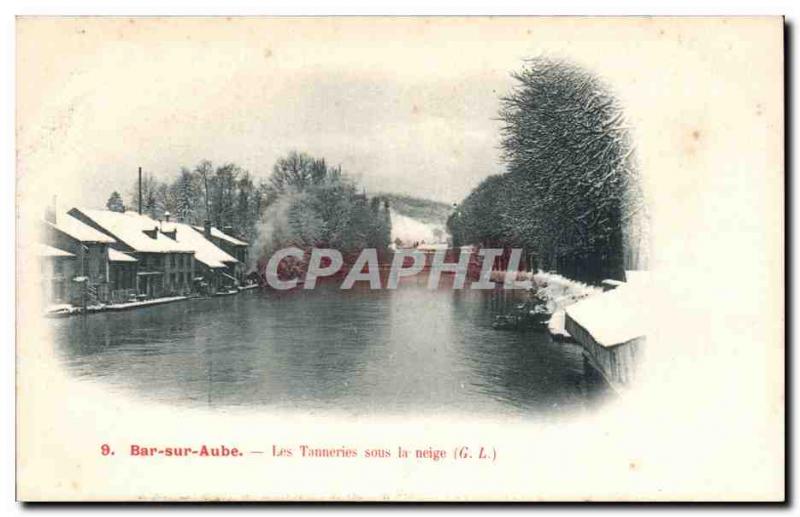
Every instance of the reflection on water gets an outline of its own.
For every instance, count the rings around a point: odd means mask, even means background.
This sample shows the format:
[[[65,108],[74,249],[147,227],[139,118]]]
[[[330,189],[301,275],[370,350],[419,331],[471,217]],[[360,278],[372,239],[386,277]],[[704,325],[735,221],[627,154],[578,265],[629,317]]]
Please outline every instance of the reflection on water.
[[[578,346],[553,343],[545,332],[500,332],[491,329],[492,316],[516,304],[515,293],[478,291],[426,290],[423,282],[410,282],[393,291],[364,289],[344,291],[322,285],[311,291],[300,290],[281,294],[252,291],[235,296],[195,300],[117,313],[103,313],[52,321],[60,358],[75,376],[101,381],[112,389],[171,404],[195,406],[254,406],[315,412],[335,410],[361,414],[445,413],[547,415],[593,408],[606,394],[606,388],[585,366]]]

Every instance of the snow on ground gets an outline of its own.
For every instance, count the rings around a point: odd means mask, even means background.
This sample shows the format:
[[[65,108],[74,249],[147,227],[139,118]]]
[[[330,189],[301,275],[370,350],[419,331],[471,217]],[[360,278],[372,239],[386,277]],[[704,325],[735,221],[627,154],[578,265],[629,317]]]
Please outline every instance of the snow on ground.
[[[401,214],[395,211],[390,209],[392,227],[391,232],[391,239],[393,242],[398,238],[405,243],[424,242],[428,243],[441,241],[446,238],[447,234],[443,226],[424,222]],[[437,237],[437,230],[441,232],[441,236]]]
[[[71,314],[78,311],[78,309],[70,304],[53,304],[45,306],[45,314]]]
[[[543,301],[552,315],[547,326],[551,333],[569,337],[564,327],[566,314],[588,331],[597,342],[604,346],[612,346],[645,335],[646,309],[645,297],[648,276],[646,272],[626,272],[629,281],[625,283],[616,282],[616,287],[608,291],[566,278],[556,274],[539,271],[534,276],[537,297]]]
[[[123,310],[133,308],[150,306],[189,299],[187,296],[172,296],[131,302],[127,302],[115,304],[104,304],[90,305],[86,307],[86,312],[98,312],[112,310]],[[67,304],[59,304],[55,305],[48,305],[45,309],[45,313],[52,316],[57,315],[77,314],[82,312],[82,308]]]
[[[511,272],[495,270],[490,275],[490,279],[495,282],[503,283],[507,277],[511,276],[518,281],[533,280],[533,289],[537,298],[544,304],[547,312],[552,315],[548,323],[549,333],[569,337],[569,333],[565,329],[565,308],[579,301],[603,293],[602,289],[569,279],[557,274],[540,271],[536,273],[526,272]]]
[[[184,300],[189,298],[186,296],[174,296],[170,297],[157,298],[139,301],[104,305],[103,308],[107,310],[122,310],[137,307],[143,307]]]
[[[537,290],[536,295],[540,299],[547,305],[549,312],[553,313],[570,305],[584,298],[597,294],[602,293],[602,289],[569,279],[557,274],[539,271],[533,277]]]
[[[546,305],[548,312],[552,314],[548,324],[548,328],[552,334],[556,334],[564,336],[570,336],[564,328],[565,322],[565,308],[581,300],[602,293],[602,289],[569,279],[557,274],[538,271],[533,277],[537,297]]]

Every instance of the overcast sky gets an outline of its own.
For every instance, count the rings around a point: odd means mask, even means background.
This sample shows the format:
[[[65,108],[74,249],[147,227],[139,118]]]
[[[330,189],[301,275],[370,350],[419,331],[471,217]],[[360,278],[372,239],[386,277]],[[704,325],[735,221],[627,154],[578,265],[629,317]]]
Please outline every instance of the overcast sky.
[[[19,32],[20,80],[20,151],[22,163],[50,176],[71,179],[58,189],[64,203],[102,205],[113,189],[129,195],[138,165],[162,179],[176,175],[182,165],[192,167],[202,159],[239,164],[257,177],[269,174],[275,159],[293,149],[324,157],[358,179],[369,192],[386,191],[416,195],[449,202],[459,201],[485,176],[504,170],[498,151],[498,99],[512,84],[509,73],[534,51],[522,24],[514,25],[515,32],[492,38],[477,23],[441,19],[431,24],[406,19],[288,20],[103,20],[22,21]],[[69,188],[77,177],[85,188],[76,192]]]
[[[531,18],[443,18],[24,18],[17,21],[17,193],[36,218],[50,194],[57,193],[61,204],[103,205],[112,190],[130,194],[138,165],[161,178],[175,177],[181,166],[192,166],[202,159],[241,164],[257,177],[268,175],[276,158],[296,148],[322,157],[360,179],[369,192],[387,191],[417,195],[449,202],[461,200],[483,177],[504,170],[499,153],[498,98],[512,87],[511,71],[520,69],[524,59],[542,55],[564,57],[605,79],[625,108],[647,190],[655,193],[676,187],[682,197],[696,191],[693,184],[712,158],[710,143],[731,143],[718,154],[742,170],[764,170],[764,164],[728,160],[742,146],[766,146],[771,136],[736,132],[736,127],[756,127],[770,112],[782,86],[755,72],[764,51],[749,42],[758,37],[779,50],[783,44],[773,27],[781,19]],[[687,178],[690,186],[674,186],[674,177]],[[716,108],[727,118],[708,117]]]

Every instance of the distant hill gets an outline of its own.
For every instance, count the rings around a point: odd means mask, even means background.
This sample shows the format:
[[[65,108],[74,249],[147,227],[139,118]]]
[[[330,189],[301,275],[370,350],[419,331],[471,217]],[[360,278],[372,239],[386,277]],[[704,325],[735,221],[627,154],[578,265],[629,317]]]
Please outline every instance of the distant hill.
[[[439,242],[447,238],[446,227],[446,222],[452,208],[446,203],[419,198],[411,196],[395,194],[379,194],[375,196],[388,199],[392,216],[392,232],[391,237],[394,242],[397,238],[404,243],[409,244],[416,242]]]
[[[449,204],[441,202],[404,195],[383,193],[378,195],[383,198],[388,199],[390,207],[393,211],[421,222],[437,226],[444,227],[447,219],[453,209]]]

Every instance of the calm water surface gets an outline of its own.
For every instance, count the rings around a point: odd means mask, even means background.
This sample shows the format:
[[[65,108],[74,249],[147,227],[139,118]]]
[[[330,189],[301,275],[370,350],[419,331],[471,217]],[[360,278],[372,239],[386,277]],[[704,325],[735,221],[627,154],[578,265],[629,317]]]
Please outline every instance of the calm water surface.
[[[255,290],[232,296],[187,301],[117,313],[103,313],[53,320],[59,357],[74,376],[106,384],[111,389],[170,404],[208,407],[253,406],[311,412],[343,411],[355,414],[452,413],[548,416],[564,412],[593,410],[608,392],[593,373],[585,370],[579,347],[553,343],[546,333],[492,331],[493,315],[509,310],[516,300],[506,292],[427,290],[422,282],[410,282],[395,290],[340,290],[330,286],[278,294]]]

